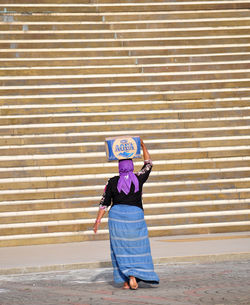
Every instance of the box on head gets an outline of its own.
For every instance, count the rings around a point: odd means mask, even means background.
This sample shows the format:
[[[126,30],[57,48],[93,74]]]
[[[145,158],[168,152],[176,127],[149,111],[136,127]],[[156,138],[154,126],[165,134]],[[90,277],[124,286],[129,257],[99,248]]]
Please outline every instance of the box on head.
[[[141,150],[140,137],[138,136],[121,136],[117,137],[110,137],[105,139],[105,143],[106,153],[108,161],[113,161],[127,159],[141,158]]]

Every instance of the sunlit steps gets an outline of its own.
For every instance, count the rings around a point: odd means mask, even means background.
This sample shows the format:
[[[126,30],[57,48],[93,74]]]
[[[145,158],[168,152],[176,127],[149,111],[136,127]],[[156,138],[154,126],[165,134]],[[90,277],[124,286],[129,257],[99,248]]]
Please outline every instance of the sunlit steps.
[[[107,163],[104,150],[104,138],[113,135],[138,134],[142,136],[154,160],[153,171],[144,189],[145,216],[151,236],[220,232],[244,231],[249,230],[250,176],[249,99],[250,39],[249,32],[250,20],[249,1],[148,1],[138,0],[135,4],[128,1],[101,0],[90,3],[84,0],[58,1],[43,0],[39,2],[32,0],[22,3],[16,0],[11,0],[1,6],[0,21],[2,31],[0,35],[0,197],[0,246],[68,242],[108,238],[107,221],[105,217],[99,234],[93,235],[92,228],[104,185],[110,176],[117,174],[117,163]],[[142,161],[138,159],[135,163],[136,170],[140,169]]]

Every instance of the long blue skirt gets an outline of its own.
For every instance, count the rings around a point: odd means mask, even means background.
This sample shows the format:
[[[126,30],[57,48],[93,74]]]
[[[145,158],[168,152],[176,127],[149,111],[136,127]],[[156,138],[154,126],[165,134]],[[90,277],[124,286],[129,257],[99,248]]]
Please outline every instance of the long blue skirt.
[[[138,207],[120,204],[121,205],[114,205],[109,212],[109,226],[110,240],[111,256],[113,268],[114,281],[117,283],[121,283],[129,280],[129,276],[134,276],[138,281],[142,281],[153,284],[159,284],[159,279],[156,273],[155,273],[152,259],[147,227],[144,218],[144,213],[142,209]]]

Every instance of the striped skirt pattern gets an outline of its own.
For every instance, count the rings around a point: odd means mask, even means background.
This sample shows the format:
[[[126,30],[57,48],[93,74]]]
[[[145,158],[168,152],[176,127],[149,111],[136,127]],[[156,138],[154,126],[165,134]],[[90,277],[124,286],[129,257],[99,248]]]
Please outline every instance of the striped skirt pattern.
[[[159,284],[159,279],[156,273],[155,273],[152,259],[148,234],[147,226],[144,219],[144,213],[142,209],[138,207],[120,204],[121,205],[114,205],[109,212],[109,226],[110,240],[111,256],[113,267],[114,281],[117,283],[121,283],[129,280],[129,276],[133,276],[137,278],[138,281],[142,281],[153,284]]]

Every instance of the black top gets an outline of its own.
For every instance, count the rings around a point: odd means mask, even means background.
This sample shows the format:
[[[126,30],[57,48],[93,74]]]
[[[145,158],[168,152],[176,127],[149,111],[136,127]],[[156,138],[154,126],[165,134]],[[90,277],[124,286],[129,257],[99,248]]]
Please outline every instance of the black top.
[[[141,170],[137,173],[134,174],[138,177],[139,185],[139,191],[135,193],[134,192],[134,185],[132,182],[130,191],[127,195],[121,190],[120,194],[117,189],[118,179],[119,181],[119,176],[115,176],[109,179],[105,187],[104,192],[102,198],[100,202],[100,206],[105,208],[111,205],[123,204],[137,206],[143,209],[142,202],[142,189],[143,185],[146,181],[148,178],[152,168],[152,164],[151,160],[146,160]]]

